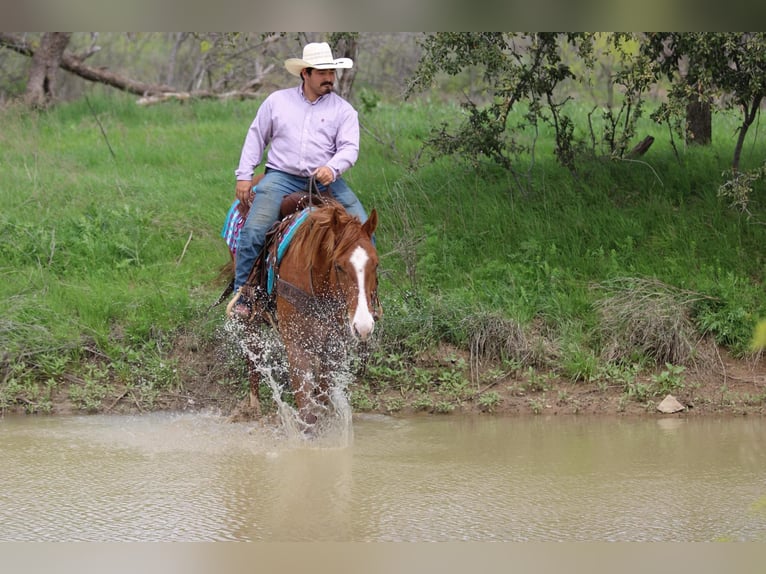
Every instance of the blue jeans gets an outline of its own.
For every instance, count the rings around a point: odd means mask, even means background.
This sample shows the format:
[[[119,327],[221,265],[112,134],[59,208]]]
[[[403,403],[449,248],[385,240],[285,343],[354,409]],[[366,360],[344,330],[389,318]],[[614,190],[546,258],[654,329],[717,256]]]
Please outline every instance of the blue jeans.
[[[267,232],[279,218],[280,205],[283,199],[292,192],[308,190],[308,178],[296,176],[275,170],[269,169],[259,183],[246,220],[240,232],[238,240],[234,286],[235,291],[245,284],[255,261],[263,248]],[[342,204],[350,215],[358,217],[364,223],[367,219],[367,213],[358,198],[342,178],[338,177],[329,187],[333,197]],[[320,190],[325,191],[325,187],[317,184]]]

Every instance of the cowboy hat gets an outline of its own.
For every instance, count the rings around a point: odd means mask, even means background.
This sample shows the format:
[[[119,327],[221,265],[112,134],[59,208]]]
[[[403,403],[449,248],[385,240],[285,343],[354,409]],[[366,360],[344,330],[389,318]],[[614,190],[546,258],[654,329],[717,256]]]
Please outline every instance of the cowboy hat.
[[[343,58],[333,59],[331,49],[328,43],[324,42],[320,43],[310,43],[305,46],[303,50],[303,58],[290,58],[285,61],[285,68],[292,74],[299,77],[302,69],[307,68],[326,69],[349,68],[353,68],[353,61],[349,58]]]

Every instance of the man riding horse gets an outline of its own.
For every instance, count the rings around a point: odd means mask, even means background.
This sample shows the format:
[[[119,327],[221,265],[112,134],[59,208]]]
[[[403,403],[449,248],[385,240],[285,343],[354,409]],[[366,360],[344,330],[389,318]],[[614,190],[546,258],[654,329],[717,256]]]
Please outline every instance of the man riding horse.
[[[358,114],[352,106],[333,91],[336,69],[352,68],[353,62],[348,58],[334,59],[329,44],[323,43],[308,43],[303,50],[303,57],[286,59],[285,66],[288,72],[303,79],[299,86],[273,92],[264,100],[247,132],[236,174],[236,197],[248,214],[239,232],[235,263],[234,292],[237,299],[231,313],[236,317],[248,318],[252,309],[252,302],[241,289],[247,281],[254,263],[263,249],[267,233],[280,216],[280,205],[285,197],[295,192],[307,190],[312,179],[321,191],[328,191],[352,215],[363,223],[369,218],[361,202],[341,176],[357,161],[359,149],[359,131]],[[253,186],[253,174],[269,144],[264,175],[257,185]]]

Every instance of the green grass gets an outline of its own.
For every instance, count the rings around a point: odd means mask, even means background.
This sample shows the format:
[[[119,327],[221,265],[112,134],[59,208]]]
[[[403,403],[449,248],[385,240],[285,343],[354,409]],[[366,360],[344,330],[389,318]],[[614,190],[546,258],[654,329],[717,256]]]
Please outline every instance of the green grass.
[[[717,116],[713,147],[685,149],[676,158],[664,130],[646,121],[638,132],[655,135],[655,144],[640,162],[583,158],[575,175],[554,164],[544,132],[534,161],[521,157],[515,164],[520,179],[490,164],[475,169],[454,157],[432,158],[420,148],[431,127],[460,113],[454,107],[421,103],[382,104],[362,113],[362,157],[346,177],[368,209],[376,208],[381,216],[377,237],[381,261],[381,298],[386,312],[377,334],[380,358],[396,353],[411,357],[444,341],[469,350],[479,331],[503,339],[497,328],[482,331],[488,324],[522,326],[527,336],[490,345],[516,360],[552,366],[576,380],[595,377],[604,342],[596,304],[605,292],[593,287],[620,278],[650,278],[680,291],[698,293],[689,311],[694,326],[737,354],[746,353],[757,319],[766,316],[766,214],[763,182],[752,192],[751,218],[730,208],[716,195],[733,148],[732,119]],[[130,97],[101,97],[64,104],[39,115],[13,106],[1,111],[0,262],[0,369],[0,381],[43,385],[50,377],[43,366],[53,354],[63,365],[58,371],[79,372],[83,359],[97,357],[105,363],[104,380],[158,377],[157,367],[179,328],[192,328],[211,338],[215,319],[204,313],[223,287],[217,274],[229,255],[218,233],[233,196],[234,172],[245,133],[258,102],[201,102],[138,108]],[[756,139],[746,145],[742,169],[759,166],[766,147]],[[92,409],[93,376],[89,376],[87,393],[74,394]]]

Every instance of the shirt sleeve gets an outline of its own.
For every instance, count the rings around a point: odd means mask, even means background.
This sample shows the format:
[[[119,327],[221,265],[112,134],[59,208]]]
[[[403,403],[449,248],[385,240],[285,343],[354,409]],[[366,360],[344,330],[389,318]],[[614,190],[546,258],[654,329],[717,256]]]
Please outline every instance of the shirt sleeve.
[[[342,115],[337,134],[336,143],[336,153],[326,164],[334,170],[336,177],[338,177],[354,165],[358,158],[359,149],[360,133],[358,119],[358,114],[353,107],[347,106]]]
[[[236,181],[252,179],[255,169],[261,162],[266,145],[271,137],[271,103],[270,98],[267,98],[260,107],[254,119],[247,132],[242,149],[238,167],[235,172]]]

